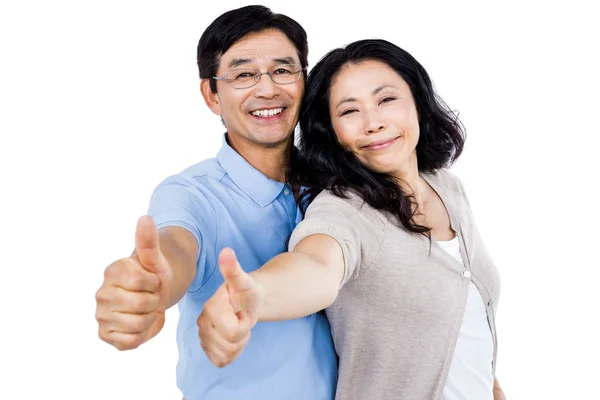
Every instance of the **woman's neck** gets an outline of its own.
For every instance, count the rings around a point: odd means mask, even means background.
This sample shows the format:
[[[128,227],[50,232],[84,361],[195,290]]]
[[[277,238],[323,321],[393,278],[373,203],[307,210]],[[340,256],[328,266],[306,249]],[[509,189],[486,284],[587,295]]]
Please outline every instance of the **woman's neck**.
[[[393,174],[405,195],[413,196],[416,203],[416,212],[420,215],[423,211],[424,195],[426,191],[426,185],[422,178],[420,177],[416,153],[413,154],[402,168]]]

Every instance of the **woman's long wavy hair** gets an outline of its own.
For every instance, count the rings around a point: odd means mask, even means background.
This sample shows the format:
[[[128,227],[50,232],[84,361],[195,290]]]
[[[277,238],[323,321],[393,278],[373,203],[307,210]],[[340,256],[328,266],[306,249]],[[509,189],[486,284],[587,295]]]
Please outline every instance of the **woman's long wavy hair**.
[[[426,71],[410,54],[388,41],[376,39],[353,42],[345,47],[333,50],[327,54],[315,65],[308,78],[300,115],[299,153],[293,153],[289,173],[289,181],[309,188],[299,200],[303,213],[320,191],[329,190],[339,197],[346,197],[348,191],[356,191],[371,207],[395,216],[408,231],[429,236],[430,228],[414,223],[415,199],[410,193],[404,193],[397,181],[390,175],[375,172],[364,167],[354,155],[341,146],[333,129],[329,109],[330,85],[345,65],[371,60],[383,62],[395,70],[410,87],[419,117],[420,136],[416,149],[419,172],[432,172],[451,165],[461,154],[465,139],[464,129],[458,118],[435,92],[430,78]]]

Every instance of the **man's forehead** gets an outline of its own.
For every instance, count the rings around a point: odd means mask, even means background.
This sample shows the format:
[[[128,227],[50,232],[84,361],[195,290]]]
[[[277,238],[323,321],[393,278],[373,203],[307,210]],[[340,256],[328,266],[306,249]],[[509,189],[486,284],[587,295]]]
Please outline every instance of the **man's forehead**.
[[[299,64],[298,53],[296,48],[286,35],[279,31],[273,30],[267,32],[248,34],[230,47],[226,52],[221,55],[220,66],[224,68],[230,68],[241,65],[250,64],[276,64],[280,63],[289,64]]]

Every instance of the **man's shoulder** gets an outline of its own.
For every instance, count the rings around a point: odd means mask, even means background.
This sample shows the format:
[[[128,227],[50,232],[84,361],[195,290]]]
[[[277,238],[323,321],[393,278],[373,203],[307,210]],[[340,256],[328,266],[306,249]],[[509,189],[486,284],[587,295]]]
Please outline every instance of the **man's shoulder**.
[[[169,185],[179,185],[193,187],[200,189],[207,189],[219,183],[226,173],[219,163],[216,158],[211,158],[203,160],[165,178],[158,184],[158,187]]]
[[[208,181],[213,180],[220,181],[226,173],[216,158],[211,158],[199,162],[184,169],[174,176],[176,176],[180,178],[191,182],[192,183],[201,183],[204,181]]]
[[[162,198],[185,198],[196,203],[199,201],[209,203],[216,201],[223,188],[222,180],[226,173],[216,158],[209,158],[189,166],[177,173],[175,173],[164,178],[157,184],[154,190],[154,196],[158,195]]]

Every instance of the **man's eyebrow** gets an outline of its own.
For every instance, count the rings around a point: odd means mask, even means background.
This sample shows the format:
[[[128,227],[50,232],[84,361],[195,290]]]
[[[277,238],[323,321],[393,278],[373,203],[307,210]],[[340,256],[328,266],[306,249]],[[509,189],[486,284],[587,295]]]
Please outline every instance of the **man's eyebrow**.
[[[292,57],[285,57],[281,58],[274,58],[273,61],[277,62],[275,63],[290,65],[294,65],[298,64],[296,60]]]
[[[247,58],[234,58],[229,64],[229,68],[234,68],[244,64],[246,64],[254,60]]]
[[[228,68],[230,69],[238,67],[242,65],[250,63],[254,61],[254,59],[248,58],[235,58],[229,62]],[[273,58],[272,61],[278,64],[291,65],[296,65],[299,63],[292,57],[284,57],[280,58]]]

